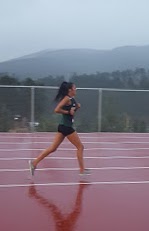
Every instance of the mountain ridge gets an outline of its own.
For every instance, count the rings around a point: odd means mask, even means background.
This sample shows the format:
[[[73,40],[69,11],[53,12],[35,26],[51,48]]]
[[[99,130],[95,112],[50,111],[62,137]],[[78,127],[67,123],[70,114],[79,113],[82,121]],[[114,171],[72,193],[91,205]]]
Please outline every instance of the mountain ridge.
[[[81,75],[82,74],[93,74],[99,72],[111,72],[113,71],[140,68],[149,69],[149,44],[144,46],[129,46],[117,47],[113,49],[109,50],[102,50],[85,48],[69,49],[48,49],[37,52],[17,58],[5,61],[0,63],[0,73],[7,73],[15,75],[17,78],[22,79],[28,77],[35,79],[46,77],[52,75],[53,77],[62,75],[66,76],[70,75],[70,76],[74,73]]]

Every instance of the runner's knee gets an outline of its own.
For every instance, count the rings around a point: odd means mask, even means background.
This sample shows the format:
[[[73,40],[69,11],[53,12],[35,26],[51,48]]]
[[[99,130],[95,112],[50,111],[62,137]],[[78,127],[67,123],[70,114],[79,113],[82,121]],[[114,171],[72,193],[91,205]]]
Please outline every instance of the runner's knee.
[[[83,151],[84,149],[84,145],[82,143],[76,148],[79,150]]]
[[[51,146],[53,147],[49,147],[48,150],[49,153],[55,152],[57,149],[57,147]]]

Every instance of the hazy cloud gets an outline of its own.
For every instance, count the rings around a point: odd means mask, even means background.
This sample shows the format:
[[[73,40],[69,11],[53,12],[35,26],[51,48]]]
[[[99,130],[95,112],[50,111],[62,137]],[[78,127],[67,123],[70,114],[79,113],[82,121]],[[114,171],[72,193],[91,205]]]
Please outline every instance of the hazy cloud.
[[[86,0],[5,0],[0,0],[0,61],[9,59],[21,56],[45,49],[64,48],[84,48],[107,49],[111,49],[118,46],[133,45],[144,45],[149,44],[149,33],[148,26],[149,16],[148,14],[149,4],[148,0]]]

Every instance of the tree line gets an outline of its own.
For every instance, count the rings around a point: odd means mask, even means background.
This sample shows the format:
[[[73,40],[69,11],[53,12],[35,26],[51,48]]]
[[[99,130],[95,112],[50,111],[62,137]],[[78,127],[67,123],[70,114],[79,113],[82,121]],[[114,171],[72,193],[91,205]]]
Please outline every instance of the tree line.
[[[144,68],[137,68],[134,70],[129,70],[119,71],[119,70],[112,72],[98,72],[94,74],[87,74],[79,75],[75,73],[74,72],[68,80],[74,82],[77,86],[77,87],[88,88],[96,87],[99,88],[105,88],[136,89],[149,89],[149,70],[145,70]],[[59,86],[61,82],[65,80],[65,76],[60,76],[54,77],[50,75],[47,77],[40,79],[32,79],[31,77],[25,78],[27,79],[20,80],[14,76],[10,75],[6,73],[0,73],[0,85],[17,85],[36,86],[43,85],[48,86],[46,85],[55,86]]]

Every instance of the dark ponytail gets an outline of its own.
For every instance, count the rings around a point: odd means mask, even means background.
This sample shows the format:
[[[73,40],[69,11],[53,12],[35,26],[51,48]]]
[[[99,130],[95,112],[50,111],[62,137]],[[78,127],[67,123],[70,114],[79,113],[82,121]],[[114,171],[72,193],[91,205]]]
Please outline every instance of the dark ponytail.
[[[55,101],[58,101],[62,99],[67,95],[68,95],[69,89],[71,89],[73,85],[73,83],[71,82],[67,82],[66,81],[62,82],[62,83],[55,98]]]

